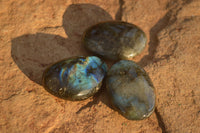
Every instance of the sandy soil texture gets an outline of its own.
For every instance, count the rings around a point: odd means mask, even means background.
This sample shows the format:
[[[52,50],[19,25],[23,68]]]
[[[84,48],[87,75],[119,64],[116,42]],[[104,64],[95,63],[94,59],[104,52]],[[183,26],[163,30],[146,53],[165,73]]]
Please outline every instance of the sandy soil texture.
[[[12,0],[0,0],[0,105],[0,133],[7,133],[103,133],[166,133],[200,133],[200,26],[200,0],[94,0]],[[83,101],[75,102],[68,101],[57,98],[45,91],[41,84],[41,77],[44,70],[49,64],[68,57],[80,55],[92,55],[84,49],[81,43],[81,37],[86,28],[99,22],[108,20],[120,20],[132,23],[137,25],[144,30],[148,38],[148,44],[145,50],[138,56],[133,59],[135,61],[147,71],[153,82],[156,89],[156,108],[154,113],[147,119],[140,121],[131,121],[124,118],[111,108],[108,97],[105,92],[105,87],[95,96]],[[113,62],[107,62],[111,65]]]

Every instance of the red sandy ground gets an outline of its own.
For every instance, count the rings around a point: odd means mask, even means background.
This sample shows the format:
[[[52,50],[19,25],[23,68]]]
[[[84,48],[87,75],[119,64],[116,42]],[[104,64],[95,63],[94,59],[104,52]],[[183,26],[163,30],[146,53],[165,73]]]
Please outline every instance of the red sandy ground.
[[[200,0],[94,0],[54,0],[50,1],[44,0],[0,0],[0,104],[0,132],[5,133],[36,133],[40,132],[53,133],[88,133],[92,132],[99,133],[156,133],[160,132],[179,133],[200,133],[200,26]],[[157,100],[155,112],[147,119],[140,121],[131,121],[126,119],[110,108],[109,99],[106,95],[103,88],[96,96],[83,101],[77,102],[66,101],[55,97],[45,91],[41,85],[41,76],[43,71],[49,64],[68,57],[80,55],[90,55],[81,44],[81,36],[85,29],[90,26],[99,22],[108,20],[123,20],[137,25],[144,30],[148,37],[148,45],[141,55],[133,59],[147,71],[153,82],[156,89]]]

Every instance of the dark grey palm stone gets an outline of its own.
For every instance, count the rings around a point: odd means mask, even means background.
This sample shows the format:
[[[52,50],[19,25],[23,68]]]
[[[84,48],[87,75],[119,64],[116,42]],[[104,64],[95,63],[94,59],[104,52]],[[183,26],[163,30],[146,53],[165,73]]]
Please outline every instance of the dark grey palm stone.
[[[126,22],[116,21],[110,21],[106,22],[103,22],[90,27],[86,30],[83,36],[82,41],[86,48],[90,51],[96,54],[109,59],[114,60],[124,59],[128,59],[132,58],[142,52],[146,45],[147,39],[145,34],[141,29],[134,25]]]
[[[106,81],[106,85],[108,94],[115,109],[119,111],[120,115],[121,114],[128,119],[133,120],[138,120],[143,119],[149,116],[154,111],[155,103],[155,90],[153,85],[149,77],[145,71],[133,61],[125,60],[121,60],[112,66],[110,70],[108,71]]]
[[[71,100],[80,100],[85,99],[95,94],[100,88],[102,84],[103,79],[106,74],[107,70],[107,65],[97,57],[95,56],[84,57],[80,56],[82,57],[73,57],[68,59],[62,60],[52,65],[46,69],[43,75],[43,85],[46,90],[52,94],[60,98]]]

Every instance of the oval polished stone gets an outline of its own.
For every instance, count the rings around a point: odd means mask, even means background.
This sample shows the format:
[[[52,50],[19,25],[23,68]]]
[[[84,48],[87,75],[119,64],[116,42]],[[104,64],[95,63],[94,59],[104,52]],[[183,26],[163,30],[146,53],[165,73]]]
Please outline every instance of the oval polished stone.
[[[43,75],[43,85],[46,90],[52,94],[56,96],[64,99],[73,100],[80,100],[85,99],[93,95],[100,89],[102,82],[107,70],[107,65],[98,58],[98,57],[94,56],[90,56],[88,57],[74,57],[60,61],[52,65],[48,68],[45,71]]]
[[[127,59],[132,58],[140,53],[144,49],[146,45],[147,39],[145,34],[141,29],[134,25],[129,23],[118,21],[109,21],[107,22],[103,22],[95,25],[88,28],[84,34],[82,40],[83,43],[88,50],[96,54],[112,60]]]
[[[128,119],[133,120],[138,120],[143,119],[147,117],[154,111],[155,103],[155,94],[153,85],[149,77],[146,72],[142,68],[132,61],[124,60],[122,60],[117,63],[113,65],[109,71],[108,70],[106,81],[106,85],[109,97],[110,97],[111,101],[115,108],[121,114]]]

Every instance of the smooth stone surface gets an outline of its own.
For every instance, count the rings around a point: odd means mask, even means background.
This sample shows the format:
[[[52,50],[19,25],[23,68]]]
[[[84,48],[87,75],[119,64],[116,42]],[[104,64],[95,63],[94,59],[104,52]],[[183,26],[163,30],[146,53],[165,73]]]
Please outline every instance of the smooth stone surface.
[[[153,85],[149,77],[145,71],[133,61],[123,60],[121,60],[112,66],[110,70],[108,71],[106,81],[106,85],[109,97],[110,97],[111,101],[114,106],[119,112],[121,114],[128,119],[133,120],[138,120],[143,119],[147,117],[154,111],[155,103],[155,94]]]
[[[70,100],[80,100],[85,99],[93,95],[100,89],[102,82],[107,70],[107,65],[98,58],[98,57],[94,56],[91,56],[87,57],[74,57],[60,61],[54,64],[45,70],[44,74],[43,75],[43,85],[46,90],[52,94],[58,97]]]
[[[145,34],[141,29],[134,25],[129,23],[118,21],[109,21],[107,22],[103,22],[95,25],[88,28],[84,34],[82,39],[83,43],[88,50],[96,54],[112,60],[127,59],[133,58],[135,56],[141,53],[143,49],[144,49],[146,45],[147,39]]]

